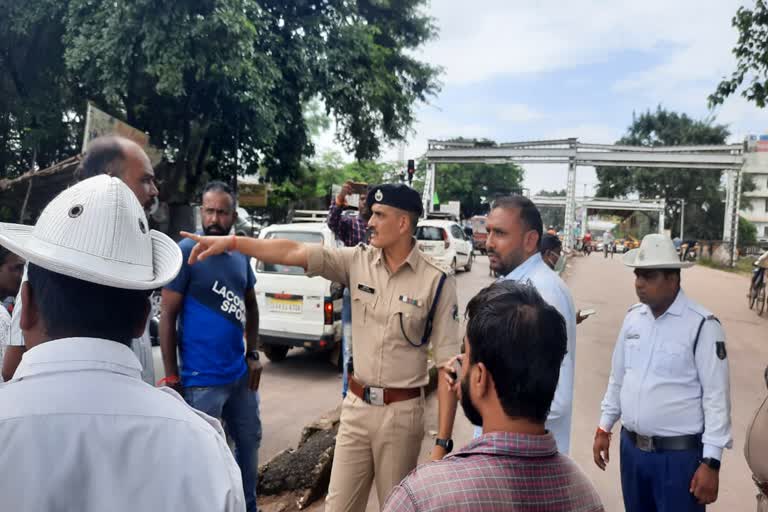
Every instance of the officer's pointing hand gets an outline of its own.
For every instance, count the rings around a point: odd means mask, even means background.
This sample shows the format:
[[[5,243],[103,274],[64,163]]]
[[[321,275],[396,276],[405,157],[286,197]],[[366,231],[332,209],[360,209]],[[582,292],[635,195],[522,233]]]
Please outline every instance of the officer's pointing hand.
[[[203,261],[209,257],[224,253],[232,247],[233,241],[233,237],[227,236],[203,236],[182,231],[180,236],[193,240],[196,244],[192,250],[188,261],[191,266],[199,261]]]
[[[719,481],[719,473],[705,464],[700,464],[691,482],[690,491],[697,499],[698,503],[702,505],[707,505],[716,501],[718,495]]]

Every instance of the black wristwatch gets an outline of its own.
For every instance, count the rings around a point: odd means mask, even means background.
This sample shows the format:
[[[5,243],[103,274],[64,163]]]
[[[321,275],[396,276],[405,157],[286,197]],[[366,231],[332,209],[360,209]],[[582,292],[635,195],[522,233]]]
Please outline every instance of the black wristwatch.
[[[721,462],[717,459],[706,457],[708,458],[702,458],[700,462],[704,464],[714,471],[719,471],[721,466]]]
[[[453,449],[453,440],[451,439],[442,439],[438,438],[434,441],[436,446],[440,446],[446,450],[446,453],[450,453]]]
[[[260,360],[260,356],[258,351],[257,350],[247,351],[245,358],[253,360],[258,361]]]

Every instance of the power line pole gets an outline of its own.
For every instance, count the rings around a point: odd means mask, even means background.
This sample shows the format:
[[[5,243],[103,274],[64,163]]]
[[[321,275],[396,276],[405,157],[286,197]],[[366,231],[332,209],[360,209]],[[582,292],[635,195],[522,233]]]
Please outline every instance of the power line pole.
[[[681,210],[680,231],[680,239],[684,241],[684,225],[685,203],[685,199],[681,199]]]

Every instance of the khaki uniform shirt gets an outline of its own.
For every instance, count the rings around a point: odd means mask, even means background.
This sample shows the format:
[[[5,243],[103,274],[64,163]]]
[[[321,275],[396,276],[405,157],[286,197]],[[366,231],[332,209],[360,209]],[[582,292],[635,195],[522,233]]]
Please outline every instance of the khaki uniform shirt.
[[[307,275],[318,276],[347,285],[351,293],[354,372],[357,379],[368,386],[398,388],[413,388],[428,385],[428,349],[431,345],[434,361],[440,366],[460,351],[460,338],[455,276],[446,277],[434,316],[432,332],[428,343],[418,347],[413,346],[404,335],[416,344],[420,343],[425,332],[426,322],[443,270],[424,256],[415,245],[405,262],[395,273],[391,273],[386,265],[381,249],[363,245],[352,248],[333,249],[309,244]]]

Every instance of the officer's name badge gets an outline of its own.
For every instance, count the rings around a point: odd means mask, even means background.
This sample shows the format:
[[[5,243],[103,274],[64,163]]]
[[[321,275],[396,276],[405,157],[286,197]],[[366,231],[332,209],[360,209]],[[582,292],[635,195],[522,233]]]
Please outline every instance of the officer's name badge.
[[[417,307],[422,307],[423,304],[422,301],[412,298],[409,297],[405,295],[401,295],[399,298],[400,301]]]

